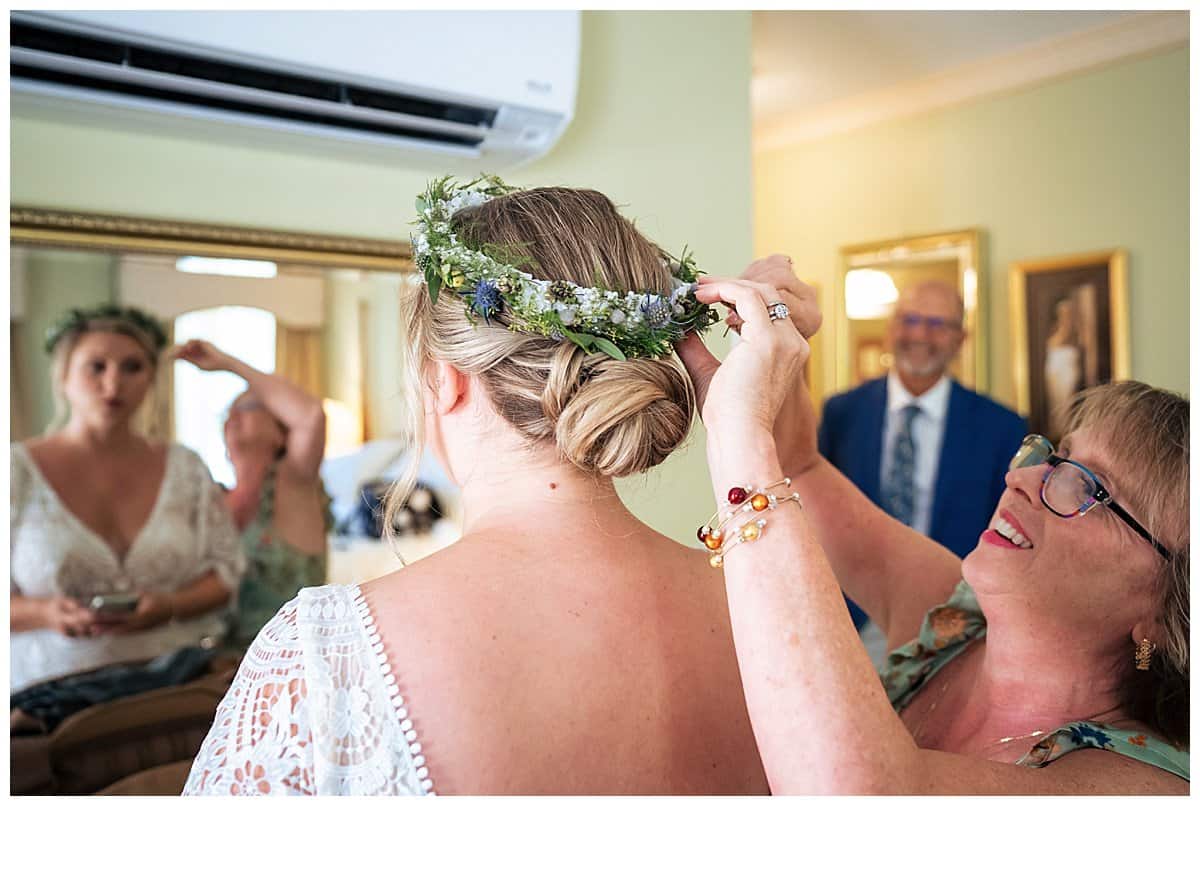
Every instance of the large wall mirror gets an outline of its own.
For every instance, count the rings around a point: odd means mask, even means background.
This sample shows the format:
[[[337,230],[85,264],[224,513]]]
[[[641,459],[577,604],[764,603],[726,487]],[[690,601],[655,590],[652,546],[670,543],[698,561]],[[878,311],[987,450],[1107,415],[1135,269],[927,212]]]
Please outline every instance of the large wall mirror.
[[[966,338],[950,369],[955,378],[967,387],[982,391],[987,389],[985,306],[981,260],[981,237],[978,230],[965,230],[842,247],[838,287],[834,300],[833,322],[836,334],[835,391],[843,390],[887,373],[891,363],[886,341],[886,325],[899,293],[917,282],[934,279],[950,283],[961,292],[965,307],[964,323]]]
[[[43,433],[55,417],[50,358],[43,348],[47,329],[69,309],[112,303],[143,308],[162,320],[173,343],[203,337],[259,370],[282,374],[325,403],[327,438],[322,476],[333,498],[335,518],[342,524],[356,512],[363,483],[393,477],[409,447],[398,358],[401,342],[399,298],[404,286],[417,283],[407,241],[377,240],[16,207],[10,209],[10,441],[21,441]],[[205,373],[178,361],[159,371],[155,392],[139,413],[140,429],[196,450],[219,483],[232,484],[232,468],[225,451],[222,428],[230,404],[246,384],[232,373]],[[381,575],[395,566],[395,556],[383,541],[332,544],[329,579],[356,580]],[[423,482],[437,484],[448,527],[456,515],[456,491],[436,474],[422,475]],[[404,558],[419,558],[457,535],[442,529],[433,543],[414,533]]]
[[[10,440],[22,441],[43,433],[56,417],[50,358],[44,349],[47,330],[70,309],[113,304],[138,307],[157,315],[172,342],[204,338],[261,371],[281,374],[322,400],[326,416],[326,447],[320,476],[333,501],[334,533],[328,543],[327,583],[363,582],[396,568],[395,551],[363,522],[374,513],[378,495],[403,469],[413,452],[407,433],[398,353],[403,342],[399,305],[405,289],[416,283],[408,242],[359,239],[17,207],[10,209]],[[73,707],[65,717],[34,710],[71,699],[54,690],[49,704],[39,681],[23,678],[10,735],[11,790],[17,794],[177,793],[237,661],[224,651],[179,686],[118,693],[112,688]],[[220,483],[234,482],[222,431],[231,404],[246,380],[226,372],[205,372],[176,361],[157,370],[154,390],[137,414],[141,429],[196,451]],[[396,516],[398,552],[410,562],[450,544],[460,535],[461,507],[458,491],[427,455],[418,478],[423,487]]]

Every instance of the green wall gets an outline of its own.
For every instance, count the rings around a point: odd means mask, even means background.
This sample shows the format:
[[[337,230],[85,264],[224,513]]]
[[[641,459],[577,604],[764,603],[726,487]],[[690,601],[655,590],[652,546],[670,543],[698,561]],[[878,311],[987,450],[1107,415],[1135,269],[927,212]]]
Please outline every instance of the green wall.
[[[997,97],[755,155],[756,252],[790,252],[804,275],[818,282],[826,298],[837,292],[838,252],[843,245],[970,227],[984,230],[992,394],[1008,404],[1015,401],[1010,357],[1007,274],[1010,262],[1122,247],[1129,251],[1133,377],[1186,393],[1189,384],[1189,57],[1186,47]],[[831,376],[834,351],[828,337],[822,347],[824,370]]]
[[[15,368],[20,374],[16,379],[24,386],[17,391],[26,409],[22,435],[37,435],[51,422],[54,412],[50,356],[43,350],[47,331],[70,308],[95,306],[113,302],[115,297],[115,271],[113,258],[107,254],[65,251],[54,249],[29,249],[27,259],[25,277],[25,314],[23,320],[11,326],[20,361]],[[13,433],[11,440],[25,439]]]
[[[608,193],[636,220],[641,230],[671,250],[689,243],[707,271],[737,272],[751,259],[750,13],[686,13],[584,12],[580,82],[576,117],[558,146],[546,157],[507,175],[515,183],[589,186]],[[50,119],[32,114],[11,119],[11,199],[15,204],[382,238],[407,237],[414,199],[431,170],[206,141],[197,138]],[[696,524],[706,518],[712,505],[701,442],[695,442],[647,477],[624,481],[621,492],[644,520],[680,540],[692,540]]]

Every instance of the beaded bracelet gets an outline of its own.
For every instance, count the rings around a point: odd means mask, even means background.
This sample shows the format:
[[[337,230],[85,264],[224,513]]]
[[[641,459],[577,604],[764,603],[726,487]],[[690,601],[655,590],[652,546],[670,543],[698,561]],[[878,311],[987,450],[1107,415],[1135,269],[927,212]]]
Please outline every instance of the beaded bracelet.
[[[736,527],[736,535],[726,542],[726,527],[741,513],[762,513],[776,508],[781,504],[791,500],[800,505],[799,493],[794,493],[781,497],[767,491],[782,484],[790,489],[791,479],[785,477],[758,490],[748,487],[732,487],[727,496],[729,504],[722,510],[718,510],[697,532],[698,540],[710,551],[709,562],[712,567],[719,568],[723,566],[723,557],[736,545],[758,540],[767,524],[765,519],[752,517]]]

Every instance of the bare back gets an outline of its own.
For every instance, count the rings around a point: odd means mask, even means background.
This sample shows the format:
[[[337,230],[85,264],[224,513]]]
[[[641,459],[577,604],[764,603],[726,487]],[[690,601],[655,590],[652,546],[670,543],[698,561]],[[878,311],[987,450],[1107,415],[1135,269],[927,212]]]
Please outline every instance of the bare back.
[[[441,793],[557,794],[766,794],[768,789],[745,708],[720,574],[709,567],[705,557],[643,527],[636,534],[619,539],[587,538],[564,541],[562,534],[538,535],[524,528],[500,541],[494,533],[468,537],[450,549],[362,587],[374,614],[390,663],[406,696]]]

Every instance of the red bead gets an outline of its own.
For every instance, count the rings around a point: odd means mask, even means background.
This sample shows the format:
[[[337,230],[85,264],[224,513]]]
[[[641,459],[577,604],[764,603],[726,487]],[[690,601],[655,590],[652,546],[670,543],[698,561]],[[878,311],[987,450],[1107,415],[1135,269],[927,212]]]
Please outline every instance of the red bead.
[[[697,538],[701,544],[705,543],[705,539],[707,535],[708,531],[708,526],[701,526],[697,531]]]
[[[740,487],[733,487],[729,492],[727,497],[730,503],[734,505],[740,505],[746,500],[747,496],[746,490]]]

